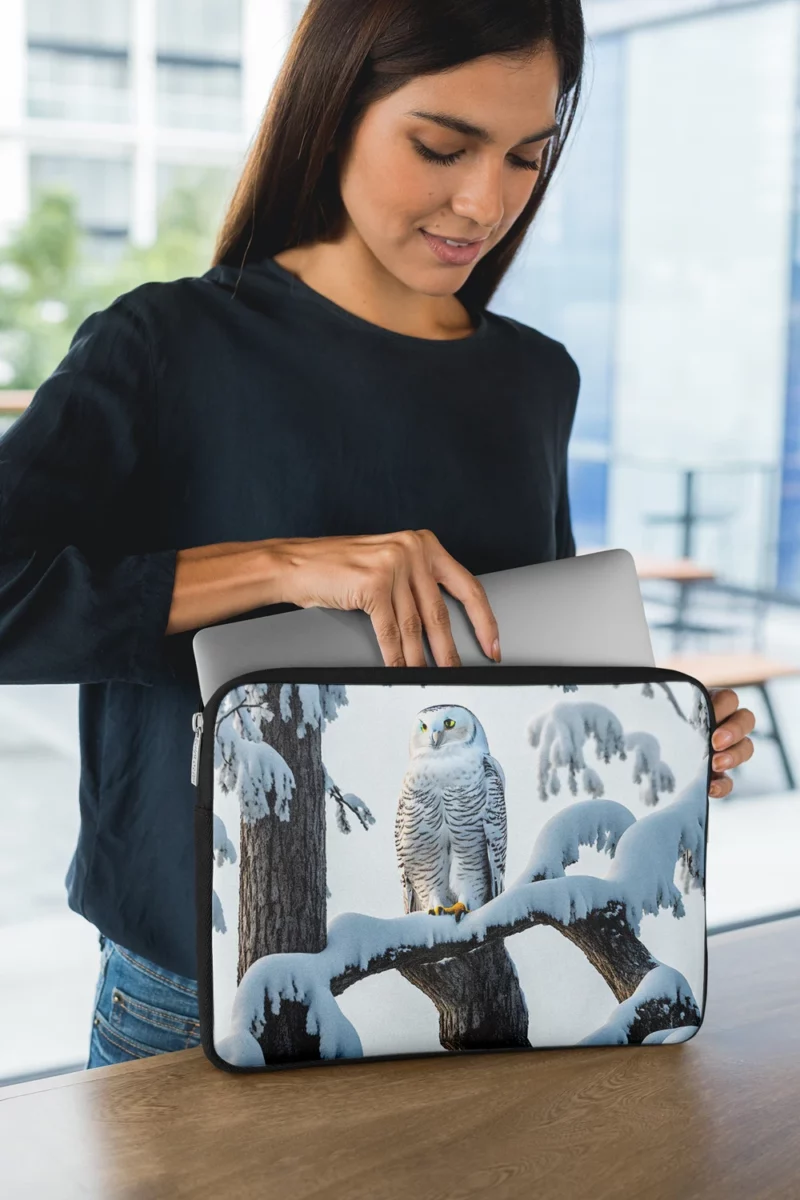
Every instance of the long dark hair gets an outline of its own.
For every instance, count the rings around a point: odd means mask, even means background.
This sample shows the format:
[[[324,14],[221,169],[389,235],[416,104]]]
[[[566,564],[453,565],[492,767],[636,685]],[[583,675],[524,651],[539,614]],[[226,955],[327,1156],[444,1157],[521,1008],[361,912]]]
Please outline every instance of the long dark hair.
[[[561,131],[548,143],[530,200],[511,229],[477,265],[457,294],[469,311],[485,307],[510,266],[542,202],[575,117],[581,90],[585,37],[581,0],[309,0],[280,70],[263,117],[217,237],[212,263],[242,268],[247,257],[259,260],[296,246],[337,239],[347,218],[339,190],[337,156],[346,149],[366,108],[421,75],[439,72],[486,55],[526,56],[549,43],[559,61],[561,79],[556,115]]]

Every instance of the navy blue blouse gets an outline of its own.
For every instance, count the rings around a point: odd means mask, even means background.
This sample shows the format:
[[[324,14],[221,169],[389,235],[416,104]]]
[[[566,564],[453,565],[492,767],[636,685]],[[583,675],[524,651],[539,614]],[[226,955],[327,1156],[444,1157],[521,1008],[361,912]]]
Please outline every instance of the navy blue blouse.
[[[140,285],[82,322],[65,357],[0,441],[0,683],[80,683],[80,836],[67,878],[69,904],[110,938],[184,976],[196,976],[191,715],[202,706],[191,647],[192,631],[165,636],[179,548],[288,536],[319,537],[429,527],[457,560],[475,575],[575,554],[567,487],[567,450],[579,389],[579,370],[563,344],[513,319],[484,310],[471,337],[446,341],[423,339],[388,331],[344,310],[268,258],[239,269],[215,266],[202,276]],[[281,603],[232,618],[292,610]]]

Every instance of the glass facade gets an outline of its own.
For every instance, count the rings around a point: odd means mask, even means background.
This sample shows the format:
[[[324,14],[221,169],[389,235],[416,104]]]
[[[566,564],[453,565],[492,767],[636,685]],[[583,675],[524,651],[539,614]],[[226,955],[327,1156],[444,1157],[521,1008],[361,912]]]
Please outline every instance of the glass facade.
[[[778,542],[778,586],[783,590],[800,592],[800,80],[797,81],[794,102],[794,132],[791,199],[791,238],[790,295],[788,337],[788,352],[783,460],[781,466],[780,520]],[[795,62],[800,61],[800,37],[795,48]]]
[[[494,304],[566,344],[581,368],[582,385],[569,460],[573,522],[579,547],[612,544],[667,558],[684,554],[686,471],[695,472],[688,552],[734,582],[800,589],[800,372],[792,286],[793,197],[800,188],[793,176],[800,5],[791,0],[773,0],[632,26],[589,39],[582,110],[550,194]]]
[[[28,69],[27,111],[30,117],[61,120],[125,122],[131,118],[131,83],[129,58],[130,16],[129,0],[29,0],[27,11]]]
[[[242,124],[241,8],[238,0],[161,0],[157,9],[157,112],[159,125],[180,128],[201,128],[211,130],[239,130]]]
[[[617,317],[625,88],[625,43],[619,35],[600,38],[589,57],[586,85],[579,113],[545,202],[512,269],[490,306],[521,320],[564,343],[580,367],[581,389],[571,446],[569,482],[574,531],[578,546],[602,544],[606,538],[608,459],[611,445],[615,378],[615,327]]]

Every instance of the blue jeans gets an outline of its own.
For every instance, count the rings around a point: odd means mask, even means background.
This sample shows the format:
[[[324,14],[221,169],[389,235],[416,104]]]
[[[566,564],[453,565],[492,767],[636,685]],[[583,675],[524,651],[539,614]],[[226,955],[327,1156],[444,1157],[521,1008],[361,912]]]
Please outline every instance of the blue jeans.
[[[96,990],[88,1069],[184,1049],[201,1044],[196,981],[169,971],[100,935],[101,965]]]

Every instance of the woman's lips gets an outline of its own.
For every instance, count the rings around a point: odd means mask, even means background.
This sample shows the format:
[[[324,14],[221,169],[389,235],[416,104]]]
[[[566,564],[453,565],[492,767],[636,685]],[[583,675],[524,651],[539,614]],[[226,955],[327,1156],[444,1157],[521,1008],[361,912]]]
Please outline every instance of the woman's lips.
[[[461,246],[450,245],[442,238],[423,229],[419,229],[424,239],[438,260],[449,265],[465,265],[474,261],[480,253],[483,241],[476,242]]]

